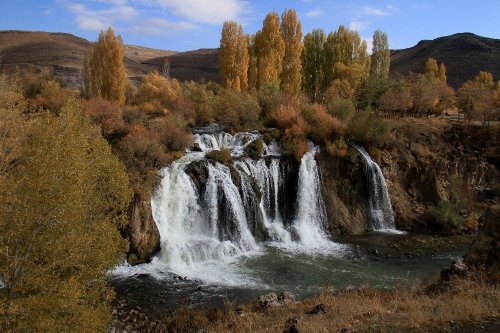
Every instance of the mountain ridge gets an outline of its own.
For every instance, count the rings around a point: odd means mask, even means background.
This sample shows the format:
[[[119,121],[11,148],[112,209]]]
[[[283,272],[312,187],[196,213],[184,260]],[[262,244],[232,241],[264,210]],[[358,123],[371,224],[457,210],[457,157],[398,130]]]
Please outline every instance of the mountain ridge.
[[[18,30],[1,30],[0,35],[0,66],[7,71],[18,68],[24,73],[44,73],[55,77],[70,87],[78,88],[81,83],[81,71],[84,54],[93,43],[83,38],[68,33]],[[464,82],[471,79],[482,69],[491,72],[496,80],[500,79],[500,40],[476,35],[468,32],[444,36],[431,40],[422,40],[412,47],[391,51],[391,76],[413,72],[422,72],[427,58],[432,57],[446,65],[449,84],[456,89]],[[128,77],[137,82],[146,74],[155,69],[161,72],[168,71],[170,76],[183,81],[220,81],[218,61],[218,48],[203,49],[181,52],[157,49],[134,45],[124,45],[125,53],[125,62]]]

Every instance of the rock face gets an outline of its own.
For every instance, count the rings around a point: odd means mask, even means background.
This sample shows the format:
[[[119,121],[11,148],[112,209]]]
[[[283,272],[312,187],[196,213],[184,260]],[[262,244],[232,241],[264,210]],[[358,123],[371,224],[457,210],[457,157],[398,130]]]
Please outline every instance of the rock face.
[[[476,238],[468,252],[464,257],[464,260],[468,267],[486,269],[489,273],[490,277],[495,280],[500,280],[500,207],[496,206],[488,210],[484,217],[484,221]]]
[[[344,159],[329,156],[326,152],[322,152],[318,157],[317,156],[320,170],[322,187],[322,192],[329,223],[330,231],[333,234],[358,234],[364,232],[367,227],[367,187],[363,163],[359,160],[354,162],[346,158]]]
[[[157,228],[152,216],[151,205],[150,200],[143,199],[136,193],[128,211],[129,223],[126,231],[130,242],[130,245],[128,255],[128,262],[133,265],[142,263],[149,262],[153,254],[158,251],[160,246],[160,236]]]

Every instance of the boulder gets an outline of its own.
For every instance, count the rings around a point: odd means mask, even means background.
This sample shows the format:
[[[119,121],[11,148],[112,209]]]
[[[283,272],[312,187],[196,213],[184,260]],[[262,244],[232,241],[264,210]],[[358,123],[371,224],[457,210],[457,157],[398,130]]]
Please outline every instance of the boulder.
[[[285,328],[283,332],[284,333],[300,333],[300,330],[298,326],[301,319],[301,317],[295,317],[288,319],[286,323],[285,324]]]
[[[325,314],[327,310],[327,308],[325,304],[319,304],[317,305],[308,313],[313,315],[320,314]]]
[[[293,293],[284,291],[286,292],[284,292],[281,293],[278,299],[279,303],[283,305],[287,305],[292,304],[296,302],[295,296]]]
[[[274,307],[281,306],[281,304],[278,300],[278,297],[276,293],[270,293],[263,295],[259,296],[257,301],[259,306],[262,308],[270,308]]]

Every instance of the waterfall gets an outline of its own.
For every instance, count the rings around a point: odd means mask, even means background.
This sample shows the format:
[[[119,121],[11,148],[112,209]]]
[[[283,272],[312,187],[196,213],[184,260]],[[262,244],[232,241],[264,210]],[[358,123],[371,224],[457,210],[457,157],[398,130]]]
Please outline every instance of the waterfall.
[[[398,232],[395,228],[394,216],[390,199],[384,176],[379,166],[371,157],[364,148],[351,142],[350,145],[360,153],[363,159],[365,167],[365,171],[368,184],[369,196],[369,217],[370,225],[373,230],[381,231]]]
[[[194,135],[194,143],[201,152],[188,151],[186,155],[161,171],[162,180],[152,199],[153,216],[160,234],[161,251],[153,260],[152,265],[161,265],[168,270],[181,275],[205,280],[213,278],[221,283],[220,279],[228,279],[227,262],[233,262],[242,256],[258,253],[263,242],[296,251],[331,251],[337,245],[330,240],[325,230],[326,214],[321,192],[318,166],[314,156],[318,149],[311,143],[309,152],[304,155],[300,163],[280,156],[276,141],[264,146],[264,154],[258,161],[244,156],[244,147],[262,136],[257,132],[245,132],[232,134],[223,133],[199,133]],[[234,162],[228,166],[205,159],[205,153],[213,149],[230,148]]]

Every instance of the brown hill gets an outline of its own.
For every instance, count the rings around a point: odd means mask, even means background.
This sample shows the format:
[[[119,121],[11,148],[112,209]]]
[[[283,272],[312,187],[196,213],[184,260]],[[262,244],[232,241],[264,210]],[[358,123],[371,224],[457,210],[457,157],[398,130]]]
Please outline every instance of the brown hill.
[[[432,40],[423,40],[413,47],[405,49],[392,51],[391,58],[391,71],[394,75],[396,73],[405,74],[412,72],[419,73],[423,72],[425,62],[427,58],[431,57],[435,58],[438,62],[443,62],[447,69],[448,83],[455,88],[461,87],[462,83],[473,78],[479,71],[483,70],[491,72],[496,80],[500,80],[500,40],[482,37],[471,33],[459,33],[449,36],[442,37]]]
[[[69,34],[25,31],[0,31],[0,65],[3,70],[11,70],[19,67],[23,73],[29,72],[50,74],[63,81],[66,85],[77,88],[81,83],[81,72],[83,56],[92,43],[84,39]],[[432,57],[445,64],[447,68],[448,81],[455,89],[464,82],[472,78],[481,70],[491,71],[496,80],[500,79],[500,40],[482,37],[469,33],[461,33],[432,40],[425,40],[410,48],[391,51],[391,71],[393,75],[397,73],[422,72],[426,58]],[[194,51],[182,52],[167,51],[129,45],[125,45],[125,62],[128,76],[136,81],[151,70],[168,71],[171,76],[182,81],[219,81],[218,49],[202,49]]]
[[[0,31],[0,69],[6,71],[11,71],[18,67],[24,73],[41,73],[52,75],[68,86],[78,88],[81,83],[81,72],[84,55],[93,43],[67,33],[58,33],[23,31]],[[140,78],[154,69],[163,70],[165,59],[171,64],[170,76],[182,80],[218,80],[217,50],[203,50],[180,53],[170,51],[160,50],[130,45],[125,45],[125,63],[128,77],[136,81]]]

